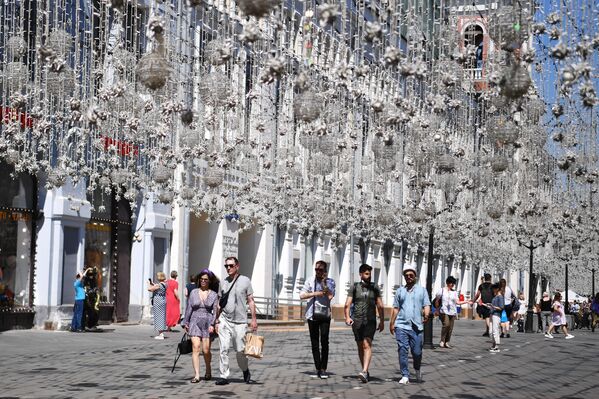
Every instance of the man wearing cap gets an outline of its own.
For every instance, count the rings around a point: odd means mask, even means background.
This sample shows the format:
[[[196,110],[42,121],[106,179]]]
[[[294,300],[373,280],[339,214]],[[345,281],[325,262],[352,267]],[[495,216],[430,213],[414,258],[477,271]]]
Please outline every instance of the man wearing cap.
[[[413,365],[416,372],[417,381],[421,383],[422,377],[420,367],[422,358],[423,338],[424,325],[429,319],[431,304],[429,294],[425,288],[416,284],[417,280],[417,274],[415,269],[411,267],[405,267],[403,273],[406,283],[406,285],[397,289],[394,301],[392,314],[390,320],[390,333],[396,337],[398,345],[399,363],[402,377],[398,383],[405,385],[409,383],[408,354],[408,348],[410,349],[413,359]]]
[[[541,312],[540,316],[545,322],[545,327],[546,329],[549,325],[549,320],[551,316],[552,312],[552,301],[548,293],[549,292],[543,292],[543,294],[542,298],[539,303],[539,307]]]

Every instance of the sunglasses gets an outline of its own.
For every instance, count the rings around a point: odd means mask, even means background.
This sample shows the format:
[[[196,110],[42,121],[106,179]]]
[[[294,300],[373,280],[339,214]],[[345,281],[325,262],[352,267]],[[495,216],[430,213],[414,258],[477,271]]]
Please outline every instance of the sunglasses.
[[[414,278],[416,277],[415,274],[408,273],[403,276],[406,278]]]
[[[206,282],[210,280],[207,278],[201,278],[200,281],[206,281]]]
[[[229,268],[235,267],[237,265],[233,264],[224,264],[224,267],[228,269]]]
[[[315,268],[315,271],[320,272],[324,272],[325,270],[326,269],[319,268]]]

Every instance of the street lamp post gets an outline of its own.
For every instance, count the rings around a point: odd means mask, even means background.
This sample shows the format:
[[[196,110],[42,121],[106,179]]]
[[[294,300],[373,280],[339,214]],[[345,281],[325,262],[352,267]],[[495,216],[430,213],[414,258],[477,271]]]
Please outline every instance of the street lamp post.
[[[433,280],[432,282],[433,265],[434,227],[431,226],[429,236],[428,251],[427,274],[426,285],[426,289],[429,295],[432,295],[432,288]],[[429,314],[429,318],[427,322],[424,326],[424,340],[423,347],[427,349],[434,349],[433,340],[433,316]]]
[[[591,295],[594,296],[595,296],[595,273],[596,269],[594,268],[592,268],[592,290]]]
[[[533,320],[534,316],[533,305],[535,302],[535,294],[533,272],[534,250],[541,246],[545,246],[545,241],[535,244],[531,238],[530,244],[524,244],[518,239],[519,245],[529,249],[530,254],[529,259],[529,284],[528,303],[527,314],[525,324],[525,333],[535,333],[533,328],[534,322]]]
[[[565,269],[565,313],[569,315],[570,309],[569,301],[568,288],[568,274],[569,276],[568,269],[568,262],[566,262]],[[580,243],[579,243],[575,241],[573,242],[572,243],[572,252],[574,257],[577,257],[579,255],[581,247]]]

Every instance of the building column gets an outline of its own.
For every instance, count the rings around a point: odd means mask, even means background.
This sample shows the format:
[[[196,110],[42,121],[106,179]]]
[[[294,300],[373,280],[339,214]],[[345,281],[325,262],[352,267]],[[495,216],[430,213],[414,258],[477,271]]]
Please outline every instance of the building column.
[[[154,202],[153,195],[149,194],[149,199],[140,200],[141,204],[137,207],[138,212],[135,225],[131,254],[131,281],[129,301],[129,322],[151,322],[151,295],[147,288],[148,280],[156,281],[156,272],[161,271],[169,276],[171,270],[178,270],[170,265],[176,264],[172,259],[179,259],[181,246],[176,241],[170,242],[171,232],[178,237],[174,232],[181,229],[181,223],[173,223],[170,206]],[[155,270],[156,261],[155,255],[159,248],[155,248],[157,238],[164,241],[164,253],[158,254],[163,260],[161,270]],[[179,275],[178,281],[181,293],[185,283],[184,276]],[[145,194],[141,193],[140,198]]]
[[[279,273],[282,277],[283,281],[283,287],[280,295],[284,298],[293,299],[294,280],[293,273],[293,231],[288,226],[283,233],[284,241],[282,244],[282,249],[279,261]]]
[[[75,186],[69,178],[63,187],[50,190],[44,188],[45,181],[40,181],[40,207],[43,211],[44,218],[39,229],[36,242],[31,244],[36,246],[36,275],[34,287],[35,326],[53,329],[64,329],[69,326],[72,316],[72,303],[74,303],[74,289],[64,293],[69,298],[63,298],[63,279],[68,279],[68,285],[72,286],[75,276],[72,272],[82,271],[84,267],[85,235],[85,227],[91,216],[91,207],[86,198],[85,186],[83,180]],[[65,249],[64,232],[65,227],[77,229],[76,260],[75,270],[64,271],[64,253]],[[70,305],[60,306],[64,303]]]
[[[385,303],[389,306],[393,305],[395,291],[401,286],[402,282],[402,244],[401,242],[398,244],[394,244],[392,249],[390,267],[389,267],[387,280],[388,288],[386,291],[385,299]]]

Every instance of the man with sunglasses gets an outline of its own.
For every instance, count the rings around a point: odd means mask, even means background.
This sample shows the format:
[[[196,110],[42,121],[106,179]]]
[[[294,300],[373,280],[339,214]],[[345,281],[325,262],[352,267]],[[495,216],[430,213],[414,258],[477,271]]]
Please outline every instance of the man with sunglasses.
[[[424,324],[428,321],[430,313],[430,306],[431,304],[429,294],[425,288],[416,284],[417,280],[416,270],[409,266],[404,268],[403,273],[406,283],[406,285],[397,289],[394,301],[392,314],[390,320],[390,333],[395,336],[398,345],[399,363],[402,376],[399,383],[406,386],[409,382],[408,355],[408,349],[410,349],[412,354],[414,368],[416,372],[417,381],[422,382],[422,375],[420,369],[422,357],[423,339]]]
[[[314,278],[307,279],[303,288],[300,293],[300,298],[308,301],[305,316],[308,322],[313,357],[315,366],[317,371],[316,376],[322,379],[328,379],[327,367],[328,363],[329,341],[329,334],[331,319],[331,301],[335,294],[335,283],[333,279],[327,278],[327,262],[320,260],[315,263],[315,274]],[[322,350],[318,347],[322,345]]]
[[[244,353],[244,340],[247,328],[247,306],[249,306],[251,317],[250,327],[254,333],[257,329],[256,312],[252,286],[249,278],[239,274],[239,260],[235,257],[227,257],[224,265],[228,275],[221,283],[219,293],[219,298],[227,297],[226,304],[219,306],[219,315],[216,322],[216,330],[219,336],[220,352],[220,378],[215,385],[225,385],[229,383],[228,378],[230,374],[228,350],[232,345],[235,351],[238,364],[243,373],[243,380],[249,384],[251,376],[248,364],[248,359]]]

